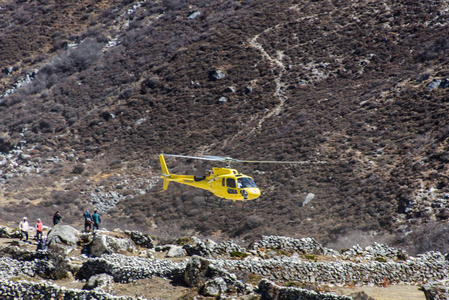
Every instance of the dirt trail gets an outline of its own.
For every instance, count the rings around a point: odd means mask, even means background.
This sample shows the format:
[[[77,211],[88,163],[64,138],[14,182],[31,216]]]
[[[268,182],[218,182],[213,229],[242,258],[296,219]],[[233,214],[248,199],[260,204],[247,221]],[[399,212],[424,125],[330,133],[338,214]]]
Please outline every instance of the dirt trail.
[[[377,300],[426,300],[424,292],[419,290],[419,286],[411,285],[391,285],[387,287],[366,286],[350,288],[339,288],[335,289],[335,293],[342,295],[350,295],[354,293],[361,292],[365,292],[369,296]]]

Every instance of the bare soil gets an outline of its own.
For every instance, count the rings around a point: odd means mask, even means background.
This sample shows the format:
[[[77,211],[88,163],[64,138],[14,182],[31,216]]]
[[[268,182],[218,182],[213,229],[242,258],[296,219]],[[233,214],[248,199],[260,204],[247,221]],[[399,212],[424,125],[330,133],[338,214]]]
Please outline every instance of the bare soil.
[[[363,292],[376,300],[425,300],[426,298],[423,291],[420,291],[418,286],[410,285],[391,285],[387,287],[364,286],[362,287],[340,288],[336,288],[334,292],[340,295],[350,295],[354,293]]]

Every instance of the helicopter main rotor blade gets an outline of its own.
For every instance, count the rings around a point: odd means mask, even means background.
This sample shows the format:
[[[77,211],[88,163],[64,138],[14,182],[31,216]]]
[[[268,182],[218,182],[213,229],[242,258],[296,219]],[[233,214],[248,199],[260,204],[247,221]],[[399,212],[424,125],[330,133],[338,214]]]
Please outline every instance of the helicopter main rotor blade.
[[[202,157],[212,159],[210,160],[219,161],[225,161],[227,162],[232,161],[237,161],[237,160],[230,157],[215,156],[207,155],[201,155]]]
[[[244,160],[234,160],[234,162],[251,163],[264,163],[281,164],[307,164],[312,162],[310,161],[262,161]]]
[[[323,161],[268,161],[246,160],[242,160],[236,159],[229,157],[216,156],[206,155],[202,155],[198,157],[194,156],[177,155],[171,154],[162,154],[166,156],[196,159],[214,161],[218,161],[230,163],[261,163],[282,164],[303,164],[318,163],[322,164],[326,162]]]
[[[209,160],[219,160],[217,159],[213,159],[205,157],[201,157],[189,156],[181,155],[165,154],[161,154],[165,156],[175,157],[188,158],[192,159]]]

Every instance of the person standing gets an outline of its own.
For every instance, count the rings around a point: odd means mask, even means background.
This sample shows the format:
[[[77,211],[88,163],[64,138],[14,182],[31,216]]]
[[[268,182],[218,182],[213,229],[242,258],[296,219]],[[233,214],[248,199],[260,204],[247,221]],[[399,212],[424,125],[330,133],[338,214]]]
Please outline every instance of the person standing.
[[[85,231],[91,231],[92,229],[92,217],[89,211],[90,210],[86,210],[85,214],[84,212],[85,224]],[[86,229],[90,228],[89,229],[89,230]]]
[[[96,210],[95,209],[93,216],[92,214],[93,226],[93,230],[98,230],[99,228],[99,224],[101,223],[101,219],[100,216]]]
[[[21,221],[19,225],[19,228],[21,232],[20,242],[24,237],[24,236],[26,237],[25,241],[28,241],[28,236],[29,224],[27,220],[27,217],[24,217],[22,221]]]
[[[43,224],[40,218],[37,219],[36,228],[36,240],[39,241],[42,239],[43,235]]]
[[[61,223],[62,216],[59,212],[58,210],[54,215],[53,218],[53,224],[56,225]]]

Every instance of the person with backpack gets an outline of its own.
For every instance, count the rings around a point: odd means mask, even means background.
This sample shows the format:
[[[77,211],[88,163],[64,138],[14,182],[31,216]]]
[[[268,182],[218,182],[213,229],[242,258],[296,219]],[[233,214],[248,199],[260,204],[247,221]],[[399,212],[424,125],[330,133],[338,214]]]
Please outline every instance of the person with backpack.
[[[92,229],[92,217],[89,211],[90,210],[86,210],[85,214],[84,212],[85,224],[85,231],[91,231]],[[89,229],[89,230],[86,229],[90,228]]]
[[[98,230],[99,228],[99,224],[101,223],[101,219],[100,216],[96,210],[95,209],[93,216],[92,214],[93,226],[93,230]]]

